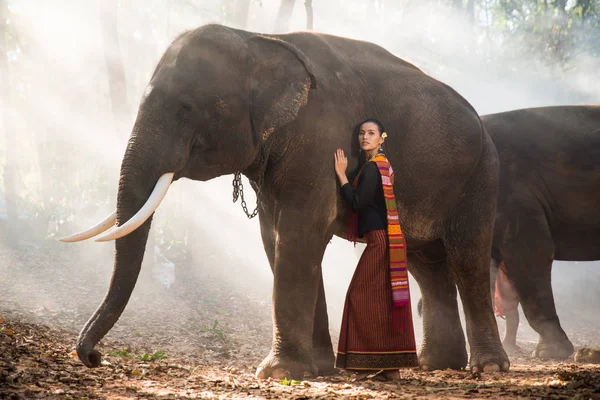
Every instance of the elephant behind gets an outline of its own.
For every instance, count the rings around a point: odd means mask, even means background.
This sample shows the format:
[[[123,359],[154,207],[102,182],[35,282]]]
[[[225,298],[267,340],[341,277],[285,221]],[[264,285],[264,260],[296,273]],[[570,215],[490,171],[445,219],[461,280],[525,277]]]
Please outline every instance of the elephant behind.
[[[397,205],[409,248],[418,249],[423,257],[412,261],[410,270],[424,294],[424,339],[420,352],[420,363],[427,368],[462,368],[468,364],[465,340],[457,310],[455,275],[465,311],[472,369],[509,369],[509,361],[500,343],[487,285],[498,181],[497,153],[474,108],[451,88],[374,44],[316,33],[262,35],[217,25],[209,25],[182,34],[171,44],[159,62],[141,102],[121,168],[116,212],[87,233],[66,240],[77,240],[94,235],[116,223],[118,227],[104,234],[98,240],[117,240],[113,277],[106,297],[80,333],[76,350],[85,366],[99,366],[102,356],[93,348],[119,318],[136,284],[151,222],[151,216],[173,179],[186,178],[202,181],[237,172],[245,174],[258,192],[261,235],[274,277],[272,350],[258,368],[259,377],[331,373],[334,361],[320,264],[326,247],[333,235],[346,236],[346,213],[333,168],[333,153],[339,146],[348,154],[350,171],[358,166],[358,142],[351,134],[356,123],[370,116],[384,121],[390,132],[386,153],[396,172]]]
[[[500,162],[500,187],[494,233],[492,255],[496,261],[504,260],[508,274],[516,289],[525,315],[530,325],[540,335],[535,354],[543,358],[564,358],[574,353],[574,348],[561,326],[556,311],[551,284],[551,269],[553,260],[570,261],[585,261],[600,260],[600,126],[600,106],[557,106],[525,109],[482,116],[482,120],[498,151]]]
[[[565,358],[573,354],[574,348],[561,326],[556,311],[551,284],[551,269],[553,260],[570,261],[587,261],[600,260],[600,173],[600,106],[556,106],[517,110],[481,116],[481,118],[497,149],[500,161],[500,188],[490,266],[490,288],[493,294],[498,263],[504,260],[509,276],[517,291],[526,317],[530,325],[540,336],[534,355],[544,358]],[[419,300],[418,309],[421,314],[422,304]]]

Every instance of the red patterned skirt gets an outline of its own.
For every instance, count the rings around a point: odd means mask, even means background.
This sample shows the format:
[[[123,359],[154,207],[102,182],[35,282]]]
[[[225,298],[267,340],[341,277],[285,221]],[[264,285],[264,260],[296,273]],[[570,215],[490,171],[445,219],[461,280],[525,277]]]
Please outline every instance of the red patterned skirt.
[[[504,317],[518,311],[519,297],[512,283],[508,277],[506,266],[504,262],[501,262],[499,268],[496,279],[494,298],[494,310],[497,316]]]
[[[352,370],[376,370],[395,369],[418,366],[418,362],[410,304],[400,320],[400,332],[393,329],[393,303],[390,277],[388,236],[386,230],[377,230],[364,233],[367,244],[358,264],[347,292],[344,309],[336,362],[336,368]]]

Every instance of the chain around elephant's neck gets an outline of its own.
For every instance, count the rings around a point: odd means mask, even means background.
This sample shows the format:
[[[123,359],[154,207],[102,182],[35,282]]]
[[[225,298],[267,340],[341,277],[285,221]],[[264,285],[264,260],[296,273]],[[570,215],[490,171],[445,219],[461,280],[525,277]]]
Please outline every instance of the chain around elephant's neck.
[[[261,160],[258,175],[258,181],[256,184],[256,206],[253,212],[249,213],[244,197],[242,180],[241,179],[241,172],[235,172],[233,182],[233,202],[235,203],[239,197],[241,199],[241,205],[243,210],[249,219],[253,218],[258,214],[259,200],[266,170],[270,146],[269,144],[262,146],[261,153]]]
[[[249,219],[253,218],[257,215],[258,211],[258,191],[257,194],[257,203],[256,207],[252,213],[249,213],[244,197],[242,180],[241,179],[241,173],[239,172],[234,173],[233,186],[233,202],[235,203],[240,196],[241,200],[241,204],[242,208]]]

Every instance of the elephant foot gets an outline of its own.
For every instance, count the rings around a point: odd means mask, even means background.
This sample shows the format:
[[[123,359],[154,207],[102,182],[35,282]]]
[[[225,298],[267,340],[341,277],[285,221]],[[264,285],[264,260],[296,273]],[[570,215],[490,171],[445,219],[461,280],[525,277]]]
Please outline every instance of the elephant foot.
[[[436,348],[432,348],[431,346],[423,346],[419,356],[419,364],[421,369],[429,371],[435,370],[450,369],[459,370],[467,366],[468,358],[464,343],[463,341],[461,346],[450,347],[442,346],[436,346]]]
[[[271,352],[261,363],[258,367],[256,373],[256,377],[260,379],[265,379],[269,378],[278,379],[290,379],[303,380],[306,376],[313,377],[317,376],[318,370],[317,365],[311,360],[303,360],[298,357],[293,357],[280,354],[274,354]]]
[[[481,350],[472,346],[472,352],[469,364],[473,373],[490,372],[505,372],[509,370],[510,366],[510,362],[506,352],[500,344],[499,342],[497,346],[481,346]]]
[[[504,343],[503,341],[503,347],[507,354],[510,355],[516,354],[523,353],[523,352],[522,348],[515,343],[510,343],[505,341]]]
[[[538,358],[545,359],[565,359],[570,358],[573,354],[575,350],[573,344],[567,339],[554,343],[540,340],[534,351],[533,356]]]
[[[335,368],[335,356],[331,347],[326,348],[314,348],[312,353],[314,362],[317,367],[319,376],[325,376],[337,374],[339,373],[339,370]]]

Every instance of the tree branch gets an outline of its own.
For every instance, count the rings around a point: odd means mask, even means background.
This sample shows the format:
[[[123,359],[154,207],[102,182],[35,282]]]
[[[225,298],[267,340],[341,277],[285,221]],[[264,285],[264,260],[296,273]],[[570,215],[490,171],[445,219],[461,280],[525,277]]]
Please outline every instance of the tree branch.
[[[313,19],[314,17],[313,13],[312,0],[306,0],[305,3],[306,10],[307,16],[307,30],[312,31],[313,31],[314,26],[313,25]]]

